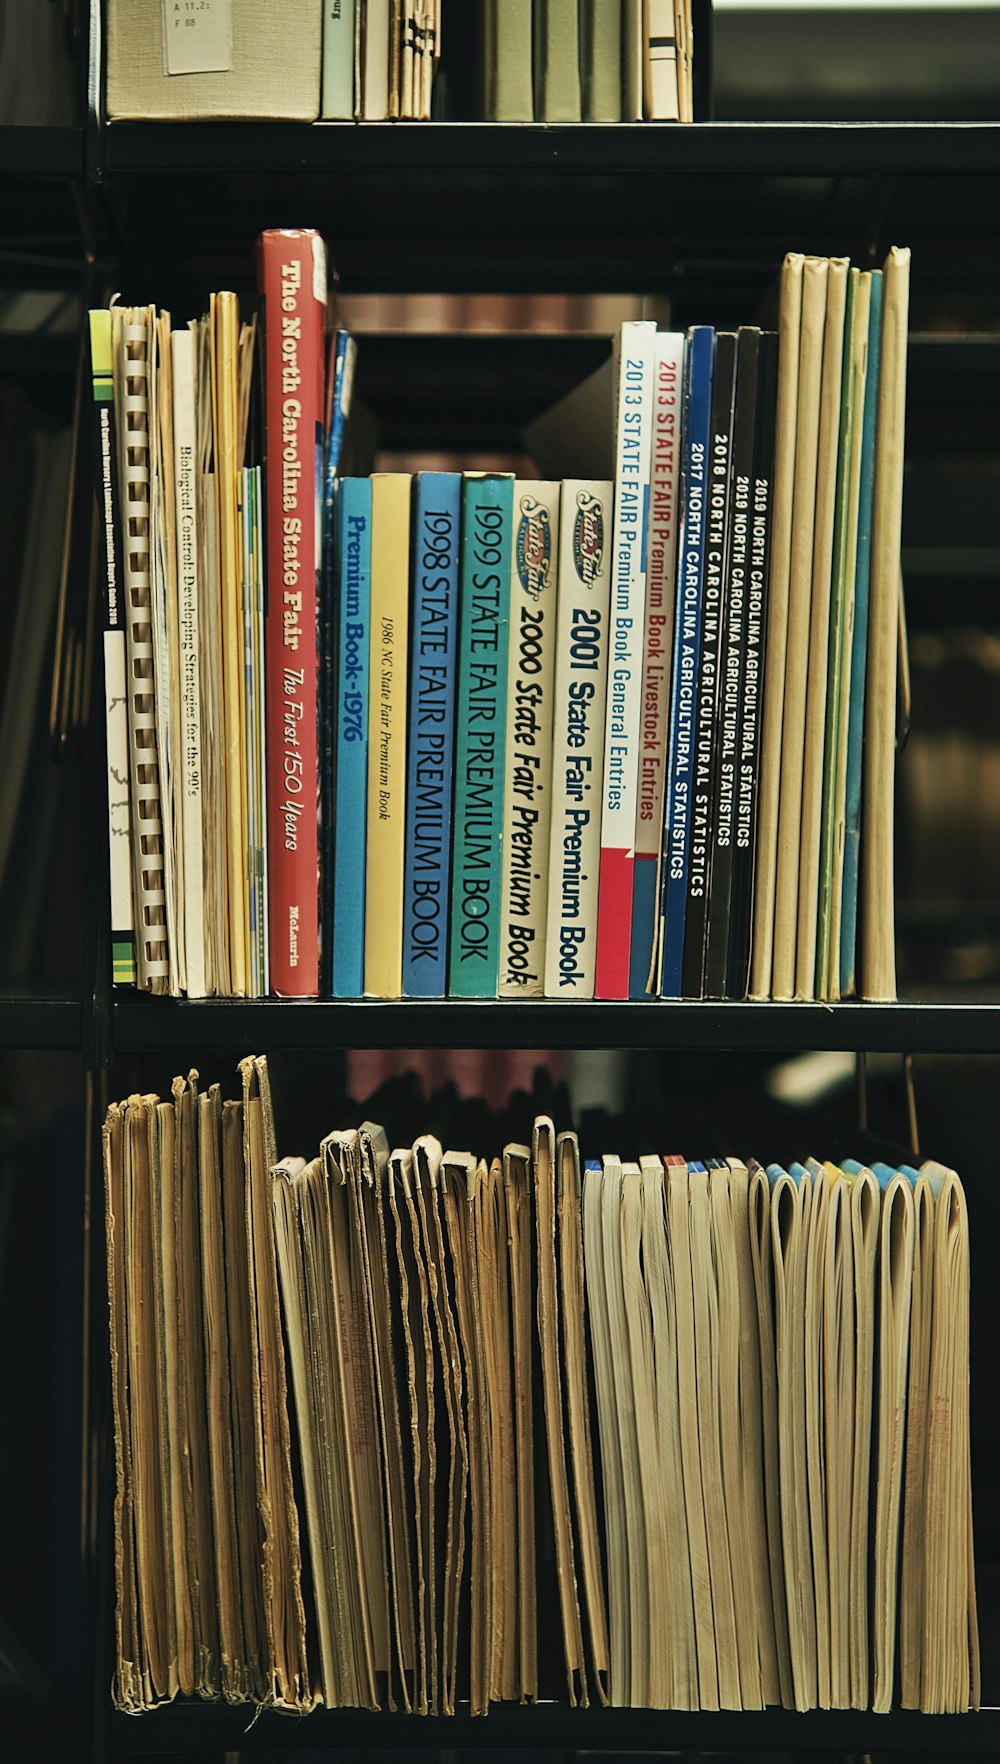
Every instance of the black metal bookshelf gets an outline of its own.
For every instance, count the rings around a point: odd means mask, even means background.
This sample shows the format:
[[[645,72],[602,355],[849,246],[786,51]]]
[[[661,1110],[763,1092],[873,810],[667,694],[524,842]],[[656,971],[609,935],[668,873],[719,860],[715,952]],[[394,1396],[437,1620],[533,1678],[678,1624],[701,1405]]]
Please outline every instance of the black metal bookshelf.
[[[979,278],[992,295],[1000,285],[1000,252],[989,218],[1000,211],[1000,123],[727,123],[615,125],[471,124],[106,123],[101,116],[99,48],[92,66],[88,130],[0,128],[0,190],[6,214],[27,213],[23,185],[75,184],[85,173],[95,230],[140,297],[183,281],[204,291],[237,266],[251,278],[253,239],[262,226],[305,219],[327,231],[346,289],[671,290],[679,324],[690,309],[706,319],[747,318],[770,284],[784,248],[848,250],[867,263],[895,238],[915,244],[914,310]],[[0,998],[0,1047],[83,1050],[87,1063],[109,1065],[116,1055],[350,1047],[588,1047],[770,1053],[810,1050],[1000,1054],[1000,1000],[916,997],[897,1004],[611,1003],[407,1001],[173,1000],[107,992],[107,951],[97,944],[97,985],[81,999],[23,991]],[[108,1674],[97,1674],[94,1737],[113,1755],[332,1748],[416,1753],[446,1750],[823,1751],[998,1755],[1000,1709],[949,1717],[851,1712],[704,1713],[496,1706],[485,1720],[319,1711],[307,1720],[208,1705],[179,1705],[135,1719],[110,1712]],[[474,341],[460,345],[485,376],[487,348],[516,362],[519,373],[574,378],[597,364],[600,340]],[[444,377],[455,341],[408,339],[374,342],[372,375],[387,396],[414,353],[414,383]],[[959,349],[925,338],[911,359],[914,380],[952,376]],[[972,389],[997,372],[997,339],[982,336],[960,371]],[[398,390],[391,419],[400,445],[415,442],[414,398]]]

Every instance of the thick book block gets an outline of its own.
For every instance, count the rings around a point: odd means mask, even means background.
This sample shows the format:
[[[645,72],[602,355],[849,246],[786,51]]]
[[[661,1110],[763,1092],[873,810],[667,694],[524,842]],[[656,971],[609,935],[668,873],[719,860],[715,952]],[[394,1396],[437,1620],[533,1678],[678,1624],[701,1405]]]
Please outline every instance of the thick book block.
[[[534,82],[536,119],[548,121],[581,121],[581,96],[578,42],[578,0],[534,0]]]
[[[265,0],[213,0],[191,16],[191,8],[155,0],[107,0],[107,113],[109,118],[132,119],[264,118],[313,121],[319,113],[322,12],[322,0],[284,0],[280,8]]]
[[[579,0],[579,50],[582,116],[586,121],[619,122],[622,118],[622,83],[621,78],[622,24],[619,0]]]
[[[486,0],[482,43],[485,118],[495,121],[530,121],[534,119],[533,79],[532,0]]]

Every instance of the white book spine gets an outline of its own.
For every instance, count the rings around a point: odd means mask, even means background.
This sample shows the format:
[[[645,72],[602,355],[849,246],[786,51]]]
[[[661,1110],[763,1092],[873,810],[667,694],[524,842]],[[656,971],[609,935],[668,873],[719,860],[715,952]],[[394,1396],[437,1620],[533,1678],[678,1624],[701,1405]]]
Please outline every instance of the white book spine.
[[[643,80],[644,114],[647,120],[678,120],[680,114],[675,10],[673,0],[643,0],[643,29],[644,47]]]
[[[500,937],[499,997],[537,997],[543,994],[548,881],[552,762],[554,661],[556,636],[560,483],[522,481],[515,484],[509,625]]]
[[[672,648],[677,571],[679,516],[678,501],[683,389],[684,333],[658,333],[656,340],[644,631],[638,793],[635,833],[635,861],[659,867],[663,830],[664,794],[670,712]]]
[[[548,906],[546,929],[545,992],[546,996],[590,998],[594,996],[605,707],[609,641],[610,559],[614,486],[607,481],[567,480],[562,485],[559,533]]]
[[[205,879],[202,827],[202,740],[199,628],[197,450],[195,348],[192,333],[187,330],[172,333],[173,406],[176,541],[181,685],[181,738],[180,742],[184,923],[188,996],[197,998],[207,996],[204,917]]]
[[[628,994],[640,726],[647,533],[656,338],[656,324],[650,321],[632,321],[622,324],[617,353],[617,404],[614,530],[611,591],[610,647],[605,725],[596,997],[627,998]]]
[[[133,810],[132,853],[138,985],[149,990],[167,991],[170,975],[163,859],[163,834],[158,763],[151,588],[150,523],[150,405],[149,378],[153,309],[139,309],[139,317],[114,312],[116,372],[122,392],[115,400],[119,424],[119,470],[123,509],[123,572],[125,592],[130,779]]]

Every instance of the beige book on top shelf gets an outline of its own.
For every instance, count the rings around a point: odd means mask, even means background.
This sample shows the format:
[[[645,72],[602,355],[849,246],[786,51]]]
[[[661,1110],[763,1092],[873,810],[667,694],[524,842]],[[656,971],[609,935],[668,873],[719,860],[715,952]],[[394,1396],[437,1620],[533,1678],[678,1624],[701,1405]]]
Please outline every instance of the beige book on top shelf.
[[[313,121],[319,113],[321,56],[322,0],[282,0],[280,7],[269,0],[214,0],[195,9],[163,5],[162,0],[107,0],[107,115],[112,119],[264,118]]]

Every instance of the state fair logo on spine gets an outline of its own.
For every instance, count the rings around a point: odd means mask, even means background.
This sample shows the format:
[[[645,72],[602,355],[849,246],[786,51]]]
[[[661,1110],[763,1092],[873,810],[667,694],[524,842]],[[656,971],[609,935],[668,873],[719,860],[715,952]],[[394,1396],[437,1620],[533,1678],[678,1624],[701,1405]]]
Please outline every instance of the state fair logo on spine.
[[[549,509],[527,494],[521,500],[515,555],[520,582],[525,592],[536,602],[548,585],[551,569],[551,535]]]
[[[573,556],[577,575],[583,585],[590,586],[601,573],[605,540],[603,506],[598,498],[584,491],[577,493],[577,507],[573,528]]]

